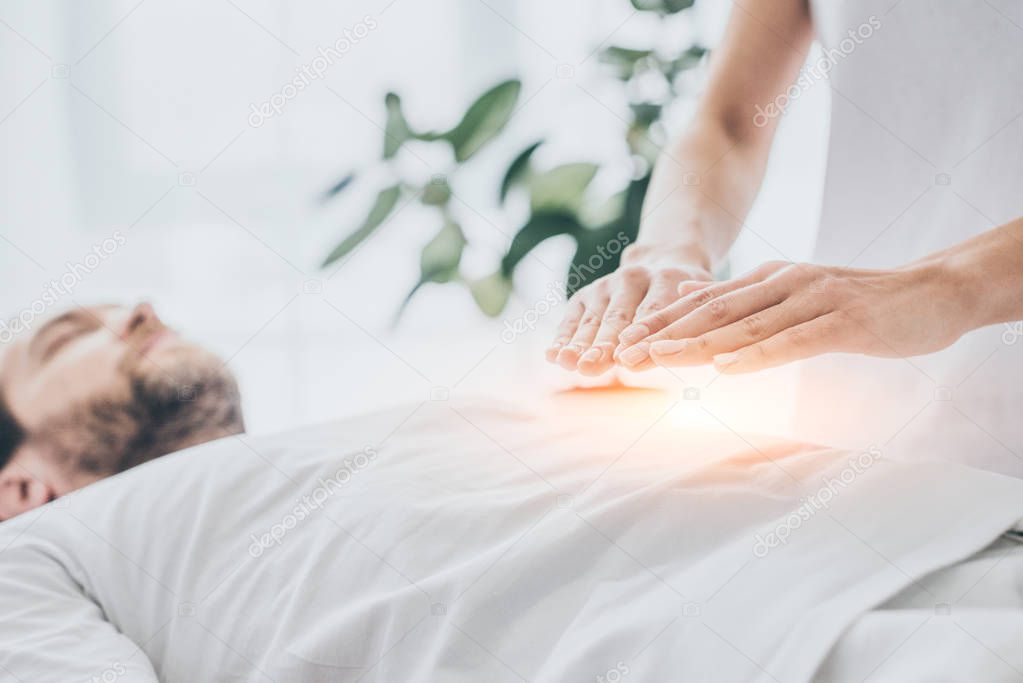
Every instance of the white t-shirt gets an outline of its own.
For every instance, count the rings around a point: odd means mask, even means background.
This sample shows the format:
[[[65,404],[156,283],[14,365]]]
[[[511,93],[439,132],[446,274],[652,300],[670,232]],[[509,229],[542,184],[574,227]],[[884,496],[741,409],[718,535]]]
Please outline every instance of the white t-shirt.
[[[813,0],[811,4],[816,31],[830,66],[826,80],[832,91],[830,146],[815,262],[831,265],[876,268],[897,268],[1023,215],[1023,4],[1012,0],[957,0],[939,3],[926,0]],[[872,444],[893,452],[952,459],[1023,477],[1023,327],[1007,324],[975,330],[941,353],[906,359],[881,359],[844,355],[829,355],[806,363],[798,410],[798,437],[856,448]]]

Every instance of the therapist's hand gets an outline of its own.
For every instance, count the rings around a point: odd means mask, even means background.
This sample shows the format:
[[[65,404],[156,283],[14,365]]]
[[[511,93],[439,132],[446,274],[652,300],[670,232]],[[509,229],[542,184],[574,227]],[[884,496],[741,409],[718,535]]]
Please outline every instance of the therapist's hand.
[[[739,278],[714,284],[682,295],[674,304],[629,326],[621,335],[622,345],[615,354],[620,364],[629,369],[642,369],[651,365],[682,366],[712,363],[722,372],[733,373],[755,371],[830,352],[846,352],[888,357],[902,357],[933,352],[948,346],[969,330],[970,312],[955,278],[939,263],[924,263],[896,270],[868,270],[770,262]]]
[[[694,260],[670,250],[649,248],[644,245],[632,245],[625,250],[619,269],[579,290],[568,301],[566,311],[552,343],[546,352],[547,360],[569,370],[577,370],[586,375],[599,375],[614,366],[613,352],[619,343],[619,334],[634,321],[643,319],[678,299],[680,292],[687,293],[706,286],[711,279],[710,273],[700,265],[691,265]]]

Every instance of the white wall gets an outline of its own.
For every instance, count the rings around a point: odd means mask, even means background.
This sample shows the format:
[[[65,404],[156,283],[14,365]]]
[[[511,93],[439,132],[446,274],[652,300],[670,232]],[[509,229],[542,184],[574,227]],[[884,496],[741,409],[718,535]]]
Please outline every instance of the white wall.
[[[150,298],[167,319],[229,356],[243,383],[251,427],[261,432],[407,398],[426,399],[434,386],[487,389],[535,382],[562,383],[567,380],[534,360],[546,332],[536,332],[512,346],[500,342],[501,321],[484,321],[462,290],[435,287],[423,292],[397,330],[389,326],[398,301],[415,279],[418,247],[435,228],[423,214],[411,209],[390,223],[338,273],[316,269],[325,251],[365,210],[368,198],[358,191],[323,209],[314,197],[342,173],[375,157],[381,144],[382,94],[390,88],[402,92],[410,118],[422,128],[447,126],[480,89],[505,76],[522,74],[526,103],[512,122],[513,138],[486,151],[473,175],[457,179],[461,214],[476,246],[468,256],[469,269],[482,273],[492,268],[518,217],[494,206],[495,172],[519,146],[543,134],[553,140],[540,159],[576,158],[613,159],[620,153],[621,103],[591,54],[601,41],[645,43],[652,26],[623,0],[586,1],[413,0],[285,3],[266,0],[108,0],[93,2],[25,0],[0,6],[0,253],[5,285],[0,294],[0,310],[11,316],[33,303],[46,285],[116,231],[128,239],[58,304]],[[741,270],[769,257],[807,258],[816,217],[825,135],[826,87],[798,101],[783,124],[764,193],[735,252],[735,267]],[[260,127],[249,125],[250,106],[266,100],[315,57],[317,47],[331,44],[369,16],[377,25],[318,81]],[[552,242],[523,271],[509,317],[531,306],[565,265],[567,244]],[[712,36],[719,31],[727,3],[705,0],[692,31]],[[406,159],[412,173],[444,171],[445,158]],[[573,65],[573,78],[556,78],[558,65]]]

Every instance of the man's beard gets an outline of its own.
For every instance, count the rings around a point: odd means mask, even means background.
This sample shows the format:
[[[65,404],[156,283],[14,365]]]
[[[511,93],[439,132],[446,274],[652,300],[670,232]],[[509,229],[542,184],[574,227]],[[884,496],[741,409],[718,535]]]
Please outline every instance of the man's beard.
[[[233,375],[215,355],[195,345],[182,344],[150,360],[137,353],[128,353],[119,370],[127,378],[130,391],[126,398],[93,400],[43,427],[39,432],[67,464],[77,470],[103,476],[119,472],[157,457],[206,441],[238,433],[244,430],[238,387]]]

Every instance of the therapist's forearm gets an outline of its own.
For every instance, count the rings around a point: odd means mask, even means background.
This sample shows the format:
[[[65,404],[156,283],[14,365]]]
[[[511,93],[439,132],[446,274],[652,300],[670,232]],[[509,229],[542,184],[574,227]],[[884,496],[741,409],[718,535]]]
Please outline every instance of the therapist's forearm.
[[[966,329],[974,329],[988,325],[1023,319],[1023,218],[1019,218],[926,258],[918,263],[938,263],[947,275],[949,295],[961,296],[965,304],[964,309],[969,317],[965,322]]]
[[[644,205],[636,252],[666,255],[680,262],[691,263],[710,270],[722,261],[736,238],[755,198],[763,177],[766,153],[738,140],[715,117],[703,116],[697,119],[684,135],[663,152],[656,165]]]

